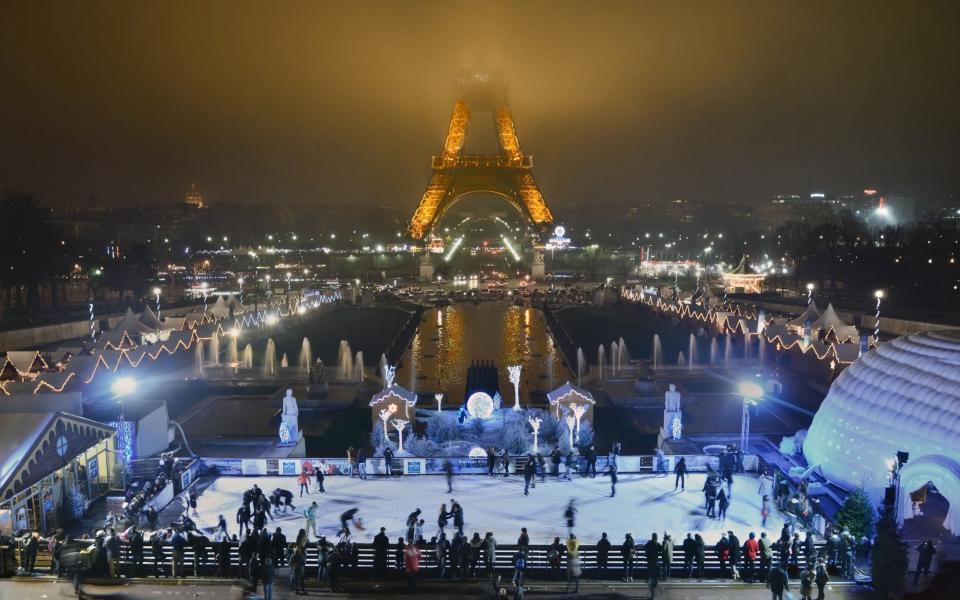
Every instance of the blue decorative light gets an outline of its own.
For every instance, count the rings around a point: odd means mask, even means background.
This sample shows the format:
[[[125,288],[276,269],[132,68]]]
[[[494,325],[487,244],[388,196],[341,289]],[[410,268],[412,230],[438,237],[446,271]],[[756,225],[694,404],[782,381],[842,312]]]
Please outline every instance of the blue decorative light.
[[[134,424],[129,421],[114,421],[108,424],[116,429],[115,442],[115,446],[122,464],[129,465],[134,457],[134,444],[135,440],[134,431]]]

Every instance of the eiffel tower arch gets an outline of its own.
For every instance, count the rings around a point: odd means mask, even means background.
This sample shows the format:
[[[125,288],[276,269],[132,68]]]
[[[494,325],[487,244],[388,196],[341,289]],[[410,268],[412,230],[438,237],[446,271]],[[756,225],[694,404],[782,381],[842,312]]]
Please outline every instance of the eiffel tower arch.
[[[406,230],[413,239],[423,239],[452,205],[468,194],[482,192],[496,194],[514,205],[532,224],[542,229],[553,223],[553,217],[535,181],[532,156],[522,154],[503,82],[484,75],[475,75],[459,80],[459,92],[455,103],[442,153],[432,157],[432,177]],[[491,110],[499,148],[498,154],[472,155],[462,154],[473,110]]]

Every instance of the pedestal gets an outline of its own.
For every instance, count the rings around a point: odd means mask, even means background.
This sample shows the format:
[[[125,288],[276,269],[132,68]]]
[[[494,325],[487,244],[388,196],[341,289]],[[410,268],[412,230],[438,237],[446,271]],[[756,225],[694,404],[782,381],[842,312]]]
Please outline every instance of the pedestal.
[[[531,267],[531,277],[535,280],[542,280],[545,275],[545,267],[544,252],[539,249],[534,249]]]
[[[668,440],[673,438],[672,426],[674,418],[679,418],[682,422],[682,413],[678,410],[674,411],[668,410],[664,410],[663,415],[663,423],[660,429],[658,437],[658,447],[662,445],[664,440]]]
[[[429,250],[421,257],[419,269],[420,281],[432,281],[434,278],[434,267],[432,264]]]

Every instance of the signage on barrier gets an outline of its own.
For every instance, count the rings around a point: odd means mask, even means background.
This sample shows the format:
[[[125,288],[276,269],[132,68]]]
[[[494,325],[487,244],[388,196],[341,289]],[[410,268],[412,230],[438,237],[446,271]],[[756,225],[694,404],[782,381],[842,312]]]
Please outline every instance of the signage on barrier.
[[[408,475],[421,475],[426,473],[426,459],[419,459],[416,458],[412,459],[404,459],[404,473]]]

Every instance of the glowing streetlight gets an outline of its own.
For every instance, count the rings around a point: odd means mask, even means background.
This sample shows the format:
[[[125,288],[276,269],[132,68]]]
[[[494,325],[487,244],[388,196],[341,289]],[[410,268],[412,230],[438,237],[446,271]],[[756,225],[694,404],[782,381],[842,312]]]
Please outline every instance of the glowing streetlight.
[[[128,395],[134,392],[136,388],[136,381],[130,377],[120,377],[115,380],[111,386],[112,393],[119,398],[123,396]]]
[[[154,287],[152,291],[156,298],[157,317],[159,320],[161,312],[160,301],[161,291],[162,291],[160,287]]]
[[[741,449],[745,454],[748,450],[750,419],[749,410],[749,406],[756,406],[763,397],[763,390],[761,386],[753,381],[743,381],[738,386],[738,392],[742,398],[741,446]]]
[[[806,284],[806,288],[808,293],[808,307],[812,304],[813,294],[815,287],[814,283],[811,282]]]
[[[874,334],[875,344],[879,344],[880,324],[880,310],[881,302],[884,296],[883,290],[876,290],[874,293],[874,297],[876,298],[875,315],[875,327]]]

